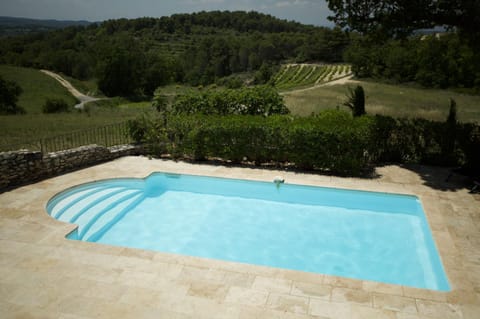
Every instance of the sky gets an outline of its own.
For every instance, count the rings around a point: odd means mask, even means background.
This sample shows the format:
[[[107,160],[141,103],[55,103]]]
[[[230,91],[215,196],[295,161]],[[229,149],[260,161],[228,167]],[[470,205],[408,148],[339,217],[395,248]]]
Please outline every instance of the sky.
[[[249,11],[253,10],[273,15],[282,19],[293,20],[307,24],[331,26],[333,24],[326,19],[330,13],[326,0],[0,0],[0,16],[6,16],[45,19],[102,21],[109,19],[121,18],[154,17],[169,16],[175,13],[188,13],[200,11],[223,10],[240,10]]]

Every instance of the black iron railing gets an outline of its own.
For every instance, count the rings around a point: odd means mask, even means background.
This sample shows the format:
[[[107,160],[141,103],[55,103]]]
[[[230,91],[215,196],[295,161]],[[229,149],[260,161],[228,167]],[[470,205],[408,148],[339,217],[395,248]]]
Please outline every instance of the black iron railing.
[[[0,145],[0,152],[9,151],[15,151],[21,149],[36,150],[45,153],[60,151],[86,145],[95,144],[107,147],[117,145],[132,143],[133,141],[129,135],[126,122],[107,125],[86,130],[76,131],[69,133],[26,142],[9,145]]]

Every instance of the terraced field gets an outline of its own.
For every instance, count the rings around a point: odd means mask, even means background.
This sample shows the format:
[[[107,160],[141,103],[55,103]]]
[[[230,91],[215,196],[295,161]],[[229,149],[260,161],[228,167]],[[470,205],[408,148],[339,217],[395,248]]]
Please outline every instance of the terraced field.
[[[273,81],[274,85],[280,90],[289,90],[295,88],[307,87],[329,82],[347,76],[351,74],[351,66],[344,64],[333,65],[311,64],[287,64],[282,66],[278,73],[274,76]]]

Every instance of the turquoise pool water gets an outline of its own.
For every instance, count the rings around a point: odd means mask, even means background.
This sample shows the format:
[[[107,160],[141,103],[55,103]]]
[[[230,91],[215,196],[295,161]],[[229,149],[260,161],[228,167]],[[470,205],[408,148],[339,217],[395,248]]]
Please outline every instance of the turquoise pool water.
[[[413,196],[272,183],[182,175],[155,173],[144,179],[113,179],[86,184],[66,190],[50,200],[46,208],[50,215],[60,220],[78,225],[77,230],[68,236],[71,239],[232,261],[340,276],[443,291],[450,289],[419,199]]]

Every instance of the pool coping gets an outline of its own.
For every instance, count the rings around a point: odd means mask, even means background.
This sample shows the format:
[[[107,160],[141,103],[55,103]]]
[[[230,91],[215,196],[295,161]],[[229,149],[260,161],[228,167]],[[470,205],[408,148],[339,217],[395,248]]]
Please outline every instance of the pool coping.
[[[478,200],[464,188],[448,191],[437,190],[424,184],[418,174],[398,166],[388,166],[378,169],[383,177],[369,180],[280,171],[193,164],[161,160],[149,160],[143,157],[125,157],[114,161],[57,177],[0,194],[0,205],[7,214],[0,215],[0,253],[11,259],[0,268],[6,275],[0,282],[11,288],[3,299],[4,307],[13,313],[34,311],[54,315],[79,315],[79,309],[65,306],[65,291],[44,287],[42,293],[48,295],[47,302],[28,294],[30,300],[10,291],[23,291],[31,285],[25,278],[49,275],[65,262],[58,257],[63,254],[88,255],[94,260],[86,263],[88,279],[98,285],[104,281],[94,267],[105,270],[114,269],[119,275],[104,287],[104,295],[112,296],[121,288],[125,290],[110,315],[134,301],[143,302],[149,298],[140,299],[133,291],[140,289],[156,291],[157,302],[149,303],[144,310],[136,308],[135,316],[144,313],[147,308],[186,318],[201,314],[206,317],[216,314],[219,318],[270,317],[291,315],[297,318],[471,318],[480,317],[480,266],[476,259],[480,247],[479,224],[480,212]],[[53,219],[44,210],[49,199],[59,192],[71,186],[112,177],[119,178],[127,177],[144,178],[155,171],[183,174],[244,179],[270,182],[277,175],[283,176],[287,183],[399,194],[414,195],[420,199],[452,291],[442,292],[304,272],[222,261],[67,240],[65,236],[77,227]],[[169,289],[177,292],[169,297],[146,279],[132,280],[149,274],[161,282],[167,280]],[[106,301],[92,296],[88,287],[80,289],[79,293],[93,305],[101,305]],[[32,259],[38,264],[47,259],[55,264],[51,269],[38,269]],[[164,277],[152,271],[160,266],[170,269]],[[30,254],[11,248],[25,243]],[[93,312],[83,309],[82,317],[97,317]],[[46,257],[31,252],[36,249],[47,252]],[[442,175],[445,171],[438,168],[430,168]],[[16,277],[7,274],[15,268]]]

